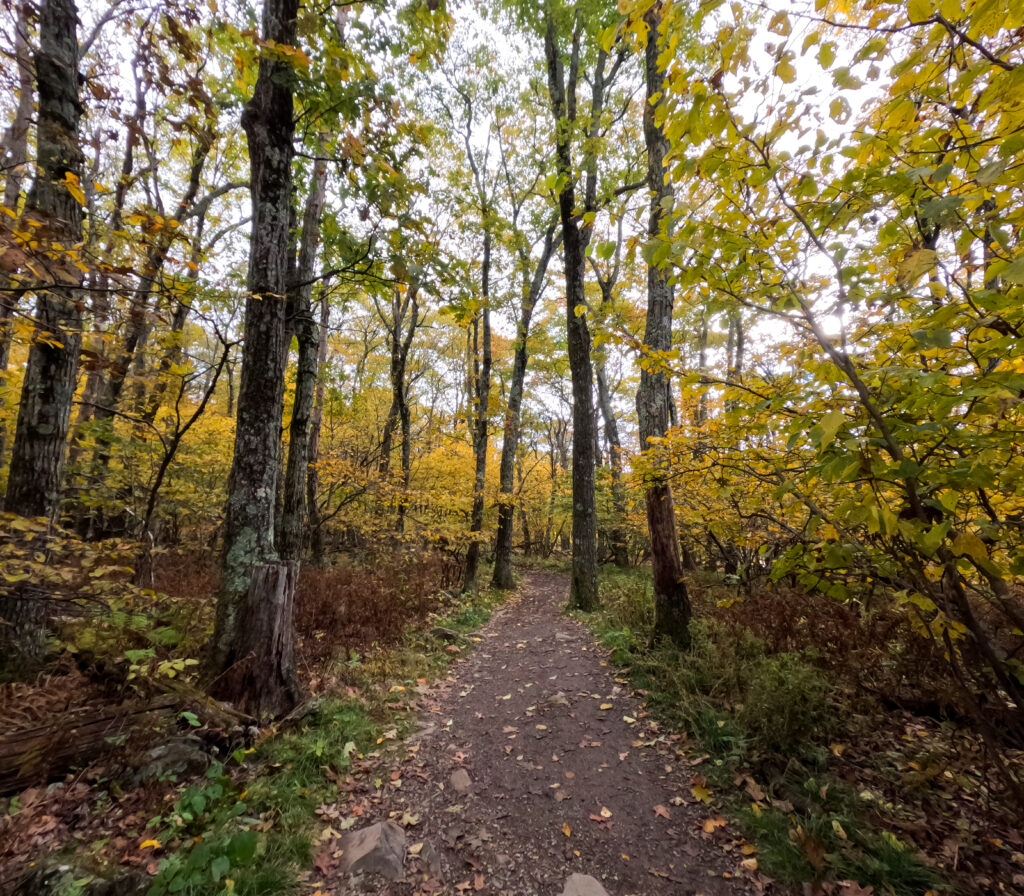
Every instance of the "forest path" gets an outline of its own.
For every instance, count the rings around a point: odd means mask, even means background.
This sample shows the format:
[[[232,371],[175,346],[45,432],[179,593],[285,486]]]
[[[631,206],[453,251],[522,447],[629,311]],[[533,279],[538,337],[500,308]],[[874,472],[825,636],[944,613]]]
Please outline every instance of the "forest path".
[[[336,874],[327,889],[337,893],[372,893],[389,896],[451,893],[502,896],[559,896],[570,873],[588,874],[601,881],[610,896],[653,896],[760,892],[756,873],[743,870],[740,840],[690,792],[699,771],[678,749],[678,738],[665,736],[645,714],[642,702],[614,672],[588,630],[562,612],[568,596],[568,577],[550,572],[528,572],[518,596],[492,616],[472,654],[452,667],[450,676],[424,695],[421,730],[397,750],[405,752],[387,784],[367,801],[363,822],[391,821],[406,825],[409,849],[403,882]]]

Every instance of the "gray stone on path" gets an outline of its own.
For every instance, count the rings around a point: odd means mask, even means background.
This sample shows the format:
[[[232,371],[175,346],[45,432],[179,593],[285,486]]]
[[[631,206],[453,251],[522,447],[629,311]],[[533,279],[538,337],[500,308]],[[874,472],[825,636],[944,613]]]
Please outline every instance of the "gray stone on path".
[[[592,876],[578,873],[574,873],[567,880],[561,896],[609,896],[604,887]]]
[[[406,850],[406,835],[402,828],[393,822],[380,822],[363,829],[346,834],[341,841],[343,870],[352,873],[377,873],[395,882],[404,878],[404,862]]]
[[[458,792],[463,792],[467,790],[471,787],[472,783],[471,777],[466,770],[462,768],[458,768],[450,775],[450,783],[453,789]]]

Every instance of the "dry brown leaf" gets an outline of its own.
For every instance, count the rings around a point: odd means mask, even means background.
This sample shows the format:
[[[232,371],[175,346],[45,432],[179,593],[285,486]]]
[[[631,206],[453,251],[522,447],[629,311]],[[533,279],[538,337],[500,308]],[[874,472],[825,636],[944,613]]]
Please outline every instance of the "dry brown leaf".
[[[667,807],[663,805],[659,804],[653,807],[654,815],[667,819],[671,819],[671,814]]]

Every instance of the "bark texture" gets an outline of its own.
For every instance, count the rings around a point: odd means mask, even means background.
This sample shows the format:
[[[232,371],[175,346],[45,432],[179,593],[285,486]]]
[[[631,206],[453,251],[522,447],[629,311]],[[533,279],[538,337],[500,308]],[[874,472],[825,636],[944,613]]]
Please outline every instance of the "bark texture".
[[[312,284],[317,250],[320,243],[320,225],[326,194],[327,165],[325,159],[318,159],[314,167],[313,176],[303,215],[301,244],[293,281],[289,290],[289,304],[293,309],[293,325],[298,345],[298,353],[295,390],[289,433],[289,448],[285,475],[282,517],[280,529],[280,552],[283,559],[300,560],[306,539],[308,517],[307,486],[312,415],[319,369],[319,353],[320,335],[312,299]]]
[[[17,6],[17,18],[14,24],[14,59],[18,72],[18,99],[11,123],[4,134],[2,164],[4,175],[3,206],[13,212],[17,212],[28,156],[28,138],[33,108],[34,65],[28,39],[30,4],[24,0]],[[18,294],[13,281],[4,274],[0,274],[0,461],[5,456],[7,439],[4,391],[13,334],[13,314]]]
[[[257,718],[277,718],[291,710],[299,701],[301,693],[294,671],[294,632],[292,623],[294,596],[298,575],[298,565],[294,563],[260,565],[256,568],[239,615],[238,633],[226,658],[225,669],[211,686],[211,696],[234,703],[241,710]]]
[[[290,600],[275,603],[279,618],[247,611],[250,621],[243,627],[238,620],[256,568],[275,559],[274,523],[286,359],[286,300],[294,125],[293,112],[293,70],[285,63],[266,54],[260,62],[256,88],[242,115],[250,153],[252,221],[242,366],[237,402],[237,425],[224,528],[221,592],[218,601],[212,656],[213,671],[224,674],[235,658],[245,656],[251,639],[266,640],[292,625]],[[298,0],[266,0],[263,11],[263,39],[288,46],[295,45]],[[291,652],[280,651],[269,657],[280,664],[291,660]],[[275,674],[286,679],[291,671],[282,668]]]
[[[655,608],[655,637],[665,637],[682,646],[689,646],[691,607],[683,576],[672,493],[664,462],[657,459],[646,483],[646,505],[653,571]],[[669,142],[656,119],[658,98],[663,91],[663,73],[658,65],[659,48],[660,4],[655,4],[645,17],[649,28],[645,59],[646,101],[644,108],[644,131],[648,154],[648,173],[651,196],[647,234],[652,241],[667,238],[666,202],[672,195],[664,175],[664,162]],[[667,376],[657,363],[643,363],[637,399],[641,451],[651,452],[650,440],[664,437],[669,427],[671,397]],[[644,343],[646,350],[656,353],[670,350],[672,342],[673,291],[664,271],[652,264],[648,268],[648,303]]]
[[[26,201],[26,213],[43,222],[38,232],[41,245],[61,245],[48,251],[46,263],[53,276],[50,282],[37,287],[36,327],[25,373],[13,446],[5,504],[8,511],[24,515],[54,517],[58,511],[72,401],[75,390],[82,333],[82,305],[75,289],[81,282],[81,273],[71,262],[82,237],[82,207],[67,187],[81,182],[83,158],[79,143],[79,128],[77,12],[74,0],[46,0],[39,8],[39,48],[35,62],[38,96],[37,154],[39,170]]]

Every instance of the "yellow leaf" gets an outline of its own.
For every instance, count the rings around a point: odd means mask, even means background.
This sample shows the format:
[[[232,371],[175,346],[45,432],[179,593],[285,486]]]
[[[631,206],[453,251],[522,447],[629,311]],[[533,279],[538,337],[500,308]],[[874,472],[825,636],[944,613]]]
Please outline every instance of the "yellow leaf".
[[[160,846],[159,841],[152,839],[144,841],[140,844],[139,849],[154,848],[159,848]]]
[[[85,196],[80,184],[79,178],[71,172],[66,172],[64,179],[64,184],[69,193],[76,201],[80,205],[84,207],[86,204]]]
[[[983,542],[973,533],[966,531],[956,536],[953,543],[952,548],[955,555],[960,556],[967,556],[976,561],[981,562],[987,561],[988,557],[987,551]]]
[[[776,66],[775,73],[784,83],[792,83],[796,77],[796,71],[790,60],[781,60]]]
[[[691,787],[691,792],[696,799],[703,803],[710,804],[711,802],[711,792],[705,787],[701,785],[695,785]]]
[[[562,830],[563,834],[567,837],[571,837],[571,832],[572,834],[571,828],[568,823],[563,823]]]

